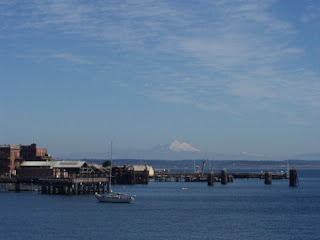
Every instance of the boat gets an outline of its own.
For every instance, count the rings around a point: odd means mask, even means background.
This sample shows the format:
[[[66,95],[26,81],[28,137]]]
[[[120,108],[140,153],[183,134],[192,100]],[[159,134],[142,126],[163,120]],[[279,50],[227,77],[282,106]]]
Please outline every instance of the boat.
[[[131,195],[133,196],[124,193],[110,192],[107,193],[102,195],[95,193],[95,195],[99,202],[119,203],[129,203],[133,201],[135,197],[135,195]]]
[[[188,188],[184,186],[184,187],[181,188],[184,190],[186,190]]]
[[[130,203],[135,200],[136,195],[130,195],[125,193],[113,192],[111,188],[112,167],[112,143],[111,141],[111,146],[110,165],[110,170],[109,175],[108,188],[107,193],[103,194],[100,194],[96,192],[95,195],[97,199],[99,202],[116,203]]]

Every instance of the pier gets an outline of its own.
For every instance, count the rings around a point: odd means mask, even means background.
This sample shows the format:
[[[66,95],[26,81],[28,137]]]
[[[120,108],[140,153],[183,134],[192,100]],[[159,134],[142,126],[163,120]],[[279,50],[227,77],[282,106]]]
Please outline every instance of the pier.
[[[58,194],[71,195],[88,194],[92,194],[96,192],[103,193],[107,191],[107,187],[108,179],[106,178],[68,178],[64,179],[54,178],[41,178],[37,179],[31,178],[4,178],[0,180],[1,185],[5,185],[6,190],[10,189],[18,192],[27,190],[32,191],[36,190],[44,194]],[[33,187],[37,187],[36,189]]]
[[[261,179],[265,179],[265,172],[253,173],[238,173],[236,172],[228,173],[225,169],[220,172],[210,173],[203,173],[199,172],[195,173],[167,173],[169,172],[161,173],[156,173],[153,179],[155,181],[168,182],[175,181],[196,182],[208,182],[208,178],[214,177],[214,182],[222,182],[220,183],[225,184],[228,182],[232,182],[234,178],[235,179],[249,179],[254,178]],[[268,172],[268,177],[270,174],[270,179],[288,179],[287,175],[283,172],[279,173],[274,173]]]
[[[256,173],[241,173],[233,172],[229,173],[224,169],[220,172],[203,173],[199,172],[193,173],[175,173],[165,172],[155,173],[154,176],[148,176],[147,171],[145,171],[140,174],[136,174],[132,171],[128,171],[125,167],[120,172],[118,168],[113,169],[114,174],[112,180],[112,184],[148,184],[149,181],[162,182],[207,182],[209,186],[214,186],[214,182],[219,182],[222,184],[226,184],[233,181],[233,179],[250,179],[254,178],[259,179],[264,179],[265,184],[272,184],[272,179],[289,179],[289,186],[297,186],[297,170],[291,170],[289,176],[284,172],[273,173],[269,171]],[[72,195],[100,193],[106,193],[109,179],[108,177],[90,177],[86,178],[82,177],[76,178],[4,178],[0,179],[0,184],[6,188],[17,192],[28,190],[31,191],[37,190],[43,194],[55,194]]]

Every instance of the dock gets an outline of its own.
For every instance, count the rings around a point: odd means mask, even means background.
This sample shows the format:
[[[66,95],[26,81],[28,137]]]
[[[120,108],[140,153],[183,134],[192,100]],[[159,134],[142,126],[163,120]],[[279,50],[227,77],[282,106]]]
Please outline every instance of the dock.
[[[4,178],[0,180],[0,184],[4,185],[7,191],[10,189],[18,192],[27,190],[32,191],[37,190],[44,194],[56,194],[71,195],[88,194],[92,194],[96,192],[103,193],[107,191],[108,178],[66,178],[62,179],[56,178]],[[35,187],[39,187],[36,190]]]
[[[271,171],[255,173],[240,173],[234,172],[228,173],[225,169],[220,172],[203,173],[199,172],[193,173],[175,173],[165,172],[155,173],[154,176],[148,176],[146,172],[142,176],[138,175],[138,179],[142,178],[142,181],[135,181],[137,178],[131,171],[124,171],[112,178],[112,184],[148,184],[149,181],[162,182],[208,182],[208,185],[213,186],[215,182],[221,182],[221,184],[227,184],[227,182],[233,182],[234,179],[264,179],[266,184],[272,184],[272,179],[290,179],[290,186],[297,186],[297,174],[296,170],[290,172],[291,179],[285,172],[272,173]],[[30,191],[34,191],[36,186],[37,191],[43,194],[54,194],[73,195],[101,193],[107,192],[107,187],[109,178],[105,177],[98,177],[94,178],[90,177],[85,178],[83,177],[78,177],[74,178],[1,178],[0,183],[7,190],[11,190],[17,192],[28,190]]]
[[[198,172],[196,173],[171,173],[165,172],[167,173],[156,173],[153,179],[154,181],[167,182],[175,181],[178,182],[184,181],[187,182],[206,182],[208,181],[208,177],[210,173],[203,173],[203,174]],[[265,172],[253,173],[240,173],[235,172],[231,173],[227,173],[227,181],[231,183],[233,179],[249,179],[254,178],[261,179],[265,179]],[[272,179],[288,179],[288,177],[285,172],[282,172],[278,173],[272,173]],[[215,182],[221,182],[222,173],[220,172],[216,172],[212,174],[214,175]]]

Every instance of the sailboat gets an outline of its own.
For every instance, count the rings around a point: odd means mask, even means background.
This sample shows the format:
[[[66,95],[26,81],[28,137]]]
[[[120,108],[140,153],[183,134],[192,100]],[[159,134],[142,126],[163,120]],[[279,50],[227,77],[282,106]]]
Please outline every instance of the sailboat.
[[[110,165],[110,169],[108,186],[108,190],[106,194],[100,194],[96,192],[95,195],[97,199],[99,202],[116,203],[128,203],[132,202],[135,198],[135,195],[131,195],[124,193],[114,192],[111,190],[111,186],[112,168],[112,141],[111,143],[111,148]]]

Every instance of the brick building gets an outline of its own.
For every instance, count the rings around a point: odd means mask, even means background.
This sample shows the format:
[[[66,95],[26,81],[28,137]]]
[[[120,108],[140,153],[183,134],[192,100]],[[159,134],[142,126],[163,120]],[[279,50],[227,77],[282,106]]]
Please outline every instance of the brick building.
[[[48,161],[53,160],[52,157],[47,154],[47,149],[45,148],[37,148],[37,145],[34,143],[30,145],[0,145],[0,175],[8,174],[11,175],[16,175],[16,167],[18,167],[22,161]]]
[[[0,175],[8,174],[12,175],[11,174],[15,175],[16,174],[15,169],[16,166],[20,166],[18,165],[23,161],[21,157],[20,156],[20,150],[21,150],[20,146],[12,145],[14,146],[8,145],[2,145],[4,146],[0,146]]]
[[[46,148],[37,148],[37,145],[34,143],[30,145],[20,145],[21,151],[20,150],[20,155],[23,159],[25,161],[40,161],[47,160],[46,158],[48,157],[47,150]]]

